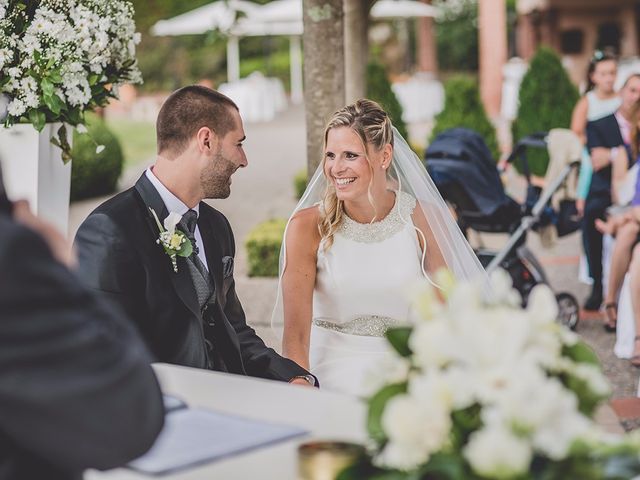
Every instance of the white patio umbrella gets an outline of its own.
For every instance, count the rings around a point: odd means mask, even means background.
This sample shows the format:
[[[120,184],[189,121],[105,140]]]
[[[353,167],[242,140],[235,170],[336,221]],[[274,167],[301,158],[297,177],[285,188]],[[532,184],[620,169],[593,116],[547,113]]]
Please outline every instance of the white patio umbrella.
[[[435,17],[439,10],[434,6],[413,0],[378,0],[373,6],[371,12],[371,17],[376,19],[393,18],[431,17]]]
[[[151,33],[156,36],[173,36],[193,34],[201,34],[215,29],[227,31],[236,23],[238,12],[249,15],[261,7],[253,2],[242,0],[220,0],[195,9],[167,20],[161,20],[155,23],[151,29]]]
[[[227,77],[230,83],[239,79],[239,38],[244,36],[281,35],[290,37],[292,99],[296,104],[302,100],[302,60],[300,38],[303,32],[303,18],[302,0],[274,0],[262,6],[243,0],[221,0],[167,20],[160,20],[150,29],[153,35],[164,36],[206,33],[211,30],[218,29],[230,35],[227,44]],[[424,17],[431,17],[437,15],[437,8],[415,0],[378,0],[372,8],[371,15],[373,19]],[[246,18],[236,20],[238,11],[246,14]]]
[[[378,0],[373,6],[371,13],[371,17],[375,19],[394,18],[431,17],[436,16],[438,10],[436,7],[414,0]],[[302,21],[303,12],[302,5],[302,0],[274,0],[260,8],[256,13],[258,18],[264,22],[289,22]]]

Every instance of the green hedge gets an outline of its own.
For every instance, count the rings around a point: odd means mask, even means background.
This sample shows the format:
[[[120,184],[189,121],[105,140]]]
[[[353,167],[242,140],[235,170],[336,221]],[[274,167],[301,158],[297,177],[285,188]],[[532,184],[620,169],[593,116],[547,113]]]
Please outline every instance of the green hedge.
[[[375,101],[381,105],[384,110],[388,113],[392,123],[403,137],[408,140],[406,125],[402,119],[402,108],[392,89],[385,70],[381,64],[376,62],[370,62],[367,67],[367,97]]]
[[[555,52],[549,48],[541,47],[532,58],[529,68],[522,81],[519,94],[519,105],[518,116],[512,127],[513,139],[514,144],[523,137],[530,134],[555,128],[570,128],[572,110],[579,98],[579,93],[577,89],[571,82],[568,75]],[[527,155],[532,173],[541,176],[545,174],[548,163],[548,156],[546,150],[538,149],[531,149]]]
[[[104,121],[95,115],[87,116],[88,134],[82,134],[74,133],[72,151],[71,194],[71,200],[76,200],[109,194],[115,191],[118,179],[122,172],[124,160],[121,146],[116,136],[109,130]],[[96,154],[96,144],[106,147],[101,153]]]
[[[297,200],[301,199],[307,186],[308,182],[307,173],[306,169],[296,172],[296,174],[293,180],[295,193]]]
[[[248,235],[245,244],[248,256],[249,276],[277,277],[279,268],[279,255],[286,224],[286,220],[282,219],[274,219],[262,223],[256,226]]]
[[[451,128],[462,127],[468,128],[477,132],[483,137],[493,156],[497,160],[500,154],[495,129],[485,113],[484,108],[481,102],[477,83],[473,77],[458,75],[448,80],[445,84],[445,107],[435,118],[435,124],[429,139],[429,143],[439,134]]]

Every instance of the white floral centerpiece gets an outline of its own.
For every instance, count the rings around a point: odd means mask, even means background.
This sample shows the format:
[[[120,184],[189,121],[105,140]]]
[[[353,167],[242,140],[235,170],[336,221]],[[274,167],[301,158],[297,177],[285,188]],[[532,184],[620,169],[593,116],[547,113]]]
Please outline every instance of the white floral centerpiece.
[[[490,303],[483,300],[474,285],[455,284],[447,274],[439,273],[439,284],[449,286],[438,295],[433,288],[424,287],[415,304],[422,317],[414,326],[390,330],[387,336],[395,352],[376,373],[371,386],[374,393],[369,400],[368,430],[372,443],[370,456],[343,472],[338,479],[497,479],[628,479],[640,474],[640,439],[636,436],[616,437],[602,432],[592,420],[595,409],[611,393],[594,353],[572,332],[556,322],[557,309],[555,297],[547,286],[539,285],[532,291],[526,310],[520,307],[519,296],[511,287],[511,280],[505,272],[498,272],[491,277],[494,296]]]
[[[9,97],[8,114],[5,123],[7,127],[17,123],[30,123],[40,132],[47,123],[62,122],[62,127],[51,141],[62,149],[64,162],[70,160],[70,146],[67,140],[65,124],[75,126],[84,125],[84,113],[107,104],[110,98],[116,98],[118,85],[124,83],[139,83],[141,79],[135,56],[135,46],[140,40],[140,34],[135,32],[133,4],[125,0],[0,0],[0,93]]]

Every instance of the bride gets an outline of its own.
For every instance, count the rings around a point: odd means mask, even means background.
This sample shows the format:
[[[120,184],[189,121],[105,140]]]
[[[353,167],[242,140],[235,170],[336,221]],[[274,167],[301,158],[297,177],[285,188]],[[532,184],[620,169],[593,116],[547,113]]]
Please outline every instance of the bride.
[[[459,279],[470,279],[486,275],[475,255],[461,233],[421,162],[393,127],[386,112],[374,101],[362,99],[337,111],[326,126],[324,137],[324,158],[287,225],[282,249],[279,302],[274,318],[283,317],[283,354],[316,375],[322,388],[360,396],[365,394],[367,372],[389,348],[384,335],[388,328],[408,322],[412,313],[408,291],[421,280],[433,281],[433,273],[445,266]]]

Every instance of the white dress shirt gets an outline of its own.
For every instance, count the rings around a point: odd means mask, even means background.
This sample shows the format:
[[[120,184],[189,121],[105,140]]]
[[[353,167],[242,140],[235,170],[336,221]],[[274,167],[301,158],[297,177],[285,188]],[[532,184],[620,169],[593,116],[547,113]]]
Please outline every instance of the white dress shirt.
[[[177,197],[165,187],[152,171],[150,166],[145,172],[145,174],[159,194],[169,212],[174,212],[182,216],[191,208],[186,205]],[[198,257],[209,271],[205,253],[205,248],[198,225],[196,225],[194,235],[196,243],[199,249]],[[199,215],[199,204],[192,209]],[[161,212],[155,212],[159,214]]]

